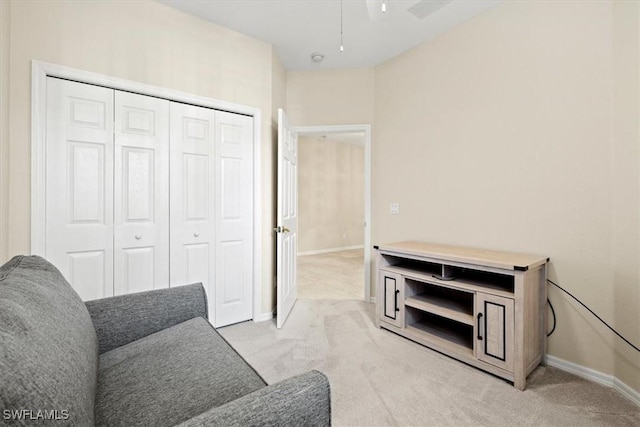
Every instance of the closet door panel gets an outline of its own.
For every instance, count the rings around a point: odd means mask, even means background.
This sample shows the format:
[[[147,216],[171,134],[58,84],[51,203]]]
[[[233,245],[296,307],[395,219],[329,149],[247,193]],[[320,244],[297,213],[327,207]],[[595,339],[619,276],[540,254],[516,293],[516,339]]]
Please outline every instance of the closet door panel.
[[[160,288],[169,287],[169,101],[115,90],[115,210],[114,259],[115,269],[114,288],[117,295]]]
[[[252,319],[253,261],[253,150],[252,146],[253,136],[253,119],[246,116],[223,112],[216,112],[216,134],[217,140],[215,185],[216,189],[216,264],[215,325],[222,326]]]
[[[45,257],[57,266],[84,301],[113,295],[113,90],[95,86],[52,78],[47,78],[46,166],[46,220]]]
[[[156,288],[155,283],[156,283],[154,263],[156,258],[155,247],[131,247],[123,249],[121,254],[122,268],[122,273],[118,278],[122,281],[115,284],[118,292],[122,294],[140,292]]]
[[[183,247],[183,254],[185,284],[202,283],[207,287],[211,284],[210,277],[210,271],[213,270],[211,262],[210,245],[209,243],[201,243],[197,244],[185,244]]]
[[[112,261],[112,257],[103,250],[97,251],[86,251],[72,252],[68,253],[67,274],[63,273],[69,282],[83,300],[90,300],[113,296],[112,270],[107,268],[107,263]],[[65,264],[53,264],[57,266]]]
[[[171,286],[176,286],[200,282],[204,285],[211,302],[209,308],[213,309],[214,259],[214,192],[213,177],[215,145],[215,112],[210,109],[172,102],[170,107],[171,149],[171,190],[170,222],[171,242]]]

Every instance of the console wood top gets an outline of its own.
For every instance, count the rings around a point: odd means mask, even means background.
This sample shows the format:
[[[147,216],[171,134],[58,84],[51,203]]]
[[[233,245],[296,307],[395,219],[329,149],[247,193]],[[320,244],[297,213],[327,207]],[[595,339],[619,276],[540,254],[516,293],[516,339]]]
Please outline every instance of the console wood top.
[[[476,265],[483,265],[508,270],[520,270],[525,271],[531,268],[535,268],[548,262],[549,258],[541,256],[473,248],[413,241],[398,242],[380,245],[378,250],[388,253],[396,252],[442,260],[458,262]]]

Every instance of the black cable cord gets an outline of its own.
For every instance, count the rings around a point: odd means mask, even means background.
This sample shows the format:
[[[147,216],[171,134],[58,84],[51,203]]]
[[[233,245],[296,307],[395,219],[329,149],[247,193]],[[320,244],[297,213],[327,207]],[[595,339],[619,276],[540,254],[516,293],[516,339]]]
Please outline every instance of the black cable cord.
[[[551,336],[555,330],[556,328],[556,316],[555,311],[549,299],[550,298],[547,298],[547,302],[551,310],[553,317],[553,326],[550,332],[548,334],[547,332],[547,337]]]
[[[573,295],[569,292],[551,280],[547,279],[547,281],[555,286],[564,292],[571,297],[586,309],[606,326],[619,337],[636,350],[636,351],[640,352],[640,348],[632,343],[613,328],[588,307]],[[554,313],[554,319],[555,317],[555,311]],[[555,321],[554,324],[555,325]]]

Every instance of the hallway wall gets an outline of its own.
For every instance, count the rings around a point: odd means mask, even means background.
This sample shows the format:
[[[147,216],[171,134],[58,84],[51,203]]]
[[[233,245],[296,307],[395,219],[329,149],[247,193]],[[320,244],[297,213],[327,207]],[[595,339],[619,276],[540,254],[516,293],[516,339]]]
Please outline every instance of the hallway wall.
[[[298,247],[299,254],[362,246],[364,242],[364,146],[336,139],[329,134],[326,138],[303,136],[299,138],[298,149],[299,202]]]

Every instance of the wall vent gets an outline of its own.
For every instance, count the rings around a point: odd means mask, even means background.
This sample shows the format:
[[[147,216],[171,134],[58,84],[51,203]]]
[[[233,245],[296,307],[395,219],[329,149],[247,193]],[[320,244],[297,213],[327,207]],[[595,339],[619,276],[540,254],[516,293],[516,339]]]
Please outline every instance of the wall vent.
[[[454,0],[422,0],[411,7],[407,9],[407,10],[419,19],[423,19],[429,15],[440,9],[453,1]]]

